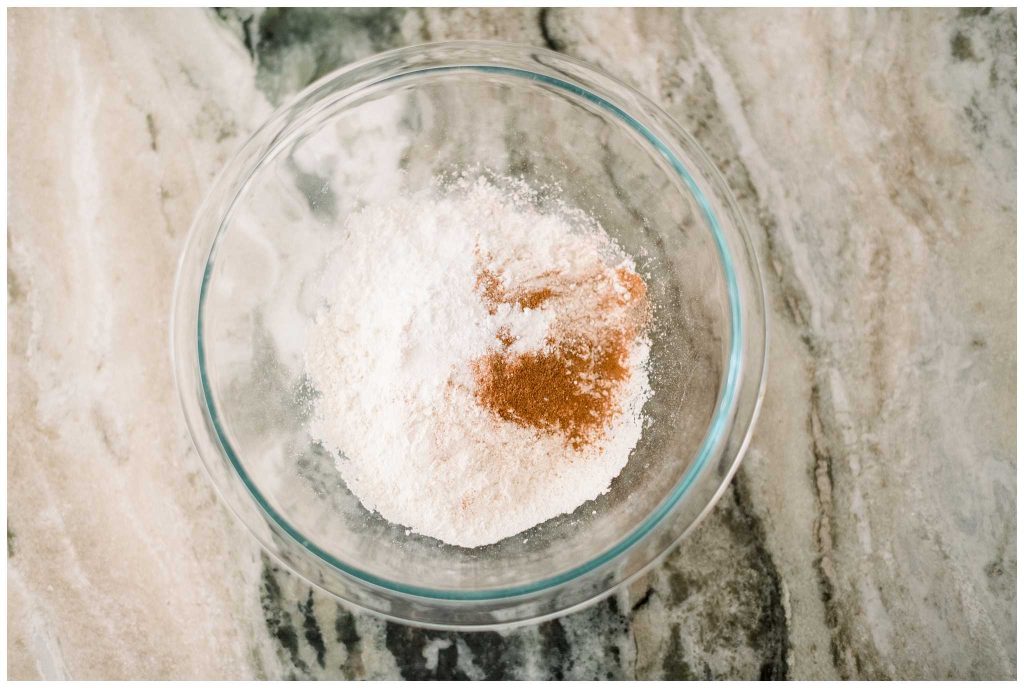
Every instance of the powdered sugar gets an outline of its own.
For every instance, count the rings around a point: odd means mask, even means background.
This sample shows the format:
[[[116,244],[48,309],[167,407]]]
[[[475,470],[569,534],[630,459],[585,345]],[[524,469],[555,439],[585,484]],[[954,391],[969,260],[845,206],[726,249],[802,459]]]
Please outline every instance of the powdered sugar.
[[[505,341],[511,354],[523,354],[549,346],[556,326],[588,314],[571,312],[572,290],[550,304],[486,303],[480,292],[480,273],[494,274],[505,290],[530,288],[555,273],[567,284],[586,281],[597,270],[608,276],[615,292],[628,301],[629,291],[613,277],[616,269],[632,272],[633,265],[600,228],[579,211],[543,213],[531,204],[532,193],[521,183],[461,179],[428,193],[365,208],[349,217],[320,281],[322,303],[306,349],[306,370],[317,393],[310,433],[337,456],[337,466],[351,492],[369,509],[416,532],[467,547],[492,543],[575,508],[602,493],[624,466],[642,431],[642,406],[651,394],[645,366],[650,348],[645,337],[635,338],[628,353],[628,376],[615,397],[617,408],[600,438],[576,449],[559,433],[502,419],[479,403],[472,364]]]

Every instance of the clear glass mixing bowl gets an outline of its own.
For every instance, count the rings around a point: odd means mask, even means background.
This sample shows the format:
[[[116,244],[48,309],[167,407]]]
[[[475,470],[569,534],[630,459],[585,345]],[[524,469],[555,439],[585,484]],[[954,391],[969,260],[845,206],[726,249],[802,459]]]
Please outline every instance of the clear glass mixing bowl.
[[[180,263],[172,323],[173,362],[183,409],[195,446],[221,496],[268,552],[308,581],[349,603],[384,616],[422,626],[472,628],[503,626],[550,617],[595,601],[656,562],[709,510],[739,465],[759,405],[765,367],[766,323],[757,262],[734,200],[719,174],[691,137],[643,95],[579,61],[541,49],[492,42],[423,45],[384,53],[325,76],[272,115],[224,168],[198,213]],[[364,509],[342,482],[329,455],[308,436],[302,352],[316,304],[313,283],[346,215],[363,206],[429,186],[435,175],[475,166],[540,185],[555,181],[565,202],[590,212],[633,258],[647,279],[658,318],[652,336],[653,396],[645,410],[651,420],[624,470],[605,495],[562,517],[490,546],[466,550],[411,533]]]

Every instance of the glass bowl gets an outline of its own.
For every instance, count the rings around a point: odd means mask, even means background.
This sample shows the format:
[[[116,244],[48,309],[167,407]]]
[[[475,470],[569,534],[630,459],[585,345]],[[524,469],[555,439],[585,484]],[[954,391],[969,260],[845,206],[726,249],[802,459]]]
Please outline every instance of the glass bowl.
[[[172,361],[185,418],[199,454],[222,498],[270,554],[308,581],[348,603],[386,617],[422,626],[465,629],[501,627],[555,616],[599,599],[655,563],[712,507],[740,463],[760,403],[765,367],[766,321],[756,258],[735,203],[720,174],[690,136],[644,96],[584,63],[546,50],[508,44],[461,42],[417,46],[380,54],[325,76],[274,113],[223,169],[196,217],[179,266],[172,322]],[[636,262],[655,308],[651,361],[653,396],[644,408],[649,421],[626,467],[604,495],[568,514],[492,545],[468,550],[415,534],[364,509],[343,483],[330,456],[307,432],[309,408],[302,352],[318,304],[312,286],[347,213],[428,187],[437,175],[465,168],[483,169],[538,185],[558,184],[561,200],[592,215]]]

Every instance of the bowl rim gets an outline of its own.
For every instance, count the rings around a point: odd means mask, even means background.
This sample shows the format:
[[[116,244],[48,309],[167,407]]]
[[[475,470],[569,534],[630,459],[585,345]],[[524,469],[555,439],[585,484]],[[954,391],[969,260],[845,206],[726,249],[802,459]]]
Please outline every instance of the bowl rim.
[[[221,217],[203,268],[196,317],[195,353],[203,404],[202,413],[213,430],[219,448],[265,518],[297,545],[331,568],[378,589],[422,599],[461,602],[495,601],[541,593],[562,586],[614,561],[649,535],[679,504],[724,439],[737,405],[744,371],[743,342],[746,327],[733,258],[716,212],[689,169],[658,135],[606,95],[561,78],[523,68],[480,61],[410,69],[378,78],[364,79],[348,91],[348,96],[396,80],[414,79],[445,72],[494,73],[539,82],[585,100],[615,116],[643,138],[679,176],[697,204],[714,241],[728,298],[729,348],[715,408],[700,445],[681,479],[648,515],[617,542],[591,558],[557,574],[517,585],[473,590],[439,589],[392,581],[341,560],[320,548],[273,508],[248,473],[223,426],[208,378],[204,340],[204,311],[218,247],[233,206],[245,192],[248,181],[261,163],[273,158],[291,137],[279,137],[263,149],[256,166],[237,190]],[[688,154],[702,156],[715,179],[708,179],[725,204],[735,209],[736,230],[751,256],[755,297],[764,305],[763,287],[753,247],[730,190],[706,154],[672,118],[633,88],[589,64],[563,54],[531,46],[493,41],[453,41],[409,46],[374,54],[323,76],[274,110],[225,166],[223,172],[270,126],[294,106],[344,75],[402,56],[443,48],[483,48],[543,54],[610,81],[663,118],[672,135],[690,143]],[[767,341],[761,360],[752,362],[757,375],[757,398],[735,459],[710,500],[691,523],[667,546],[634,572],[591,599],[596,600],[654,565],[709,512],[728,485],[743,456],[759,411],[766,373]],[[261,544],[278,558],[222,493],[222,498]],[[194,234],[205,209],[201,205],[189,234]],[[182,405],[189,403],[177,374],[176,380]],[[177,283],[175,312],[182,290],[196,286]],[[189,251],[187,246],[179,270],[179,283]],[[767,340],[767,319],[762,318],[761,334]],[[172,344],[172,356],[180,355]],[[211,190],[224,180],[218,178]]]

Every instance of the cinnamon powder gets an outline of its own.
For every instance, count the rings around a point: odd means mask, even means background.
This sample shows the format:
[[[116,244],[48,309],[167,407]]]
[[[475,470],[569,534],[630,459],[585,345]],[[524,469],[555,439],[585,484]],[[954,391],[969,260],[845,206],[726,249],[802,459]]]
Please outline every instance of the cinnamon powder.
[[[500,304],[517,304],[523,308],[552,307],[563,317],[543,350],[513,355],[509,348],[514,341],[507,332],[499,332],[496,349],[473,363],[478,402],[504,420],[544,431],[561,433],[576,450],[598,438],[618,409],[618,392],[629,376],[629,355],[632,346],[646,324],[648,315],[646,286],[641,277],[625,267],[613,271],[605,270],[581,281],[566,283],[554,275],[547,275],[547,284],[539,288],[506,291],[497,275],[484,269],[479,273],[477,289],[491,312]]]
[[[496,311],[499,304],[515,304],[524,309],[534,309],[538,307],[554,295],[553,291],[547,287],[535,290],[520,290],[513,292],[506,291],[499,278],[492,270],[482,269],[478,275],[476,283],[477,289],[481,294],[489,312],[493,315]]]

